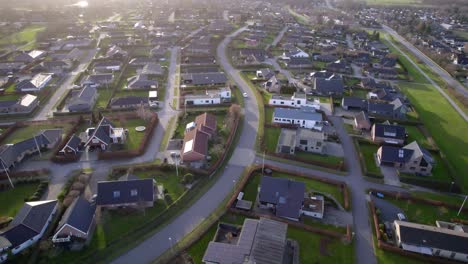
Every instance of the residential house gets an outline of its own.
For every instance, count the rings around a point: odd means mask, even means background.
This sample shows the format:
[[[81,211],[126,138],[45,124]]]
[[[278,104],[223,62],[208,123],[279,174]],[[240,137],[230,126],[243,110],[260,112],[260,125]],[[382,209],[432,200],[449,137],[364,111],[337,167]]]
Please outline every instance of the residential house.
[[[228,87],[224,87],[226,88],[222,88],[215,90],[208,90],[203,94],[193,94],[185,95],[184,98],[184,105],[191,105],[195,106],[202,105],[214,105],[219,104],[226,103],[231,101],[231,95],[232,97],[231,89]]]
[[[58,60],[56,61],[45,61],[40,63],[39,66],[39,70],[51,73],[57,74],[61,74],[71,69],[72,65],[68,61]]]
[[[26,92],[36,92],[42,90],[52,79],[53,74],[45,73],[40,73],[35,75],[32,79],[27,79],[17,83],[15,88],[17,91]]]
[[[3,114],[28,114],[34,111],[39,104],[39,100],[38,100],[37,96],[31,95],[32,94],[27,94],[16,100],[12,100],[0,101],[0,115]]]
[[[365,111],[361,111],[356,115],[354,117],[354,121],[353,125],[355,129],[362,130],[370,130],[371,126],[371,123],[367,114]]]
[[[160,64],[156,63],[147,63],[141,70],[139,69],[138,68],[137,73],[144,75],[148,75],[161,76],[163,75],[165,71],[163,67]]]
[[[153,80],[148,77],[148,75],[144,74],[140,74],[135,76],[131,77],[127,80],[128,84],[127,85],[127,89],[157,89],[159,85],[157,80]]]
[[[264,80],[268,80],[275,75],[274,71],[273,71],[269,68],[263,68],[261,69],[256,71],[256,77]]]
[[[377,159],[380,165],[391,166],[396,168],[401,172],[405,173],[409,173],[421,175],[430,175],[432,169],[435,164],[435,160],[428,151],[423,148],[415,141],[403,147],[391,146],[385,145],[380,147],[377,152]]]
[[[114,79],[114,74],[110,73],[106,73],[104,74],[95,74],[87,76],[82,82],[81,85],[84,86],[88,85],[93,86],[97,88],[105,86],[110,85],[113,83]]]
[[[150,63],[154,63],[154,59],[149,57],[138,57],[131,59],[129,63],[130,66],[138,66],[142,67]]]
[[[324,96],[342,95],[344,91],[344,84],[342,79],[334,78],[331,77],[326,79],[324,78],[314,78],[313,80],[313,84],[311,92],[312,93]]]
[[[77,156],[81,150],[83,145],[81,138],[73,134],[67,142],[66,144],[59,152],[60,155],[69,156],[74,157],[72,156]]]
[[[45,51],[37,50],[33,50],[29,52],[22,52],[14,57],[13,60],[13,61],[18,62],[30,63],[45,56],[46,54],[46,52]]]
[[[264,62],[268,57],[266,51],[263,49],[240,49],[239,52],[239,57],[244,59],[247,58],[252,57],[255,62],[260,63]]]
[[[406,131],[405,127],[397,125],[383,124],[382,124],[377,123],[372,126],[371,135],[372,141],[379,143],[383,143],[399,145],[403,145],[406,138]]]
[[[466,246],[468,243],[468,233],[461,230],[454,230],[447,228],[427,225],[403,221],[395,220],[394,222],[396,242],[403,250],[435,257],[445,258],[462,262],[467,262],[468,258],[468,249]]]
[[[181,64],[198,65],[212,65],[216,64],[216,58],[211,56],[184,56],[182,60],[181,59]]]
[[[337,61],[327,64],[327,68],[326,66],[327,71],[328,71],[345,74],[351,74],[352,72],[352,70],[350,66],[343,60],[337,60]]]
[[[317,98],[313,101],[308,100],[306,94],[302,93],[295,93],[289,98],[290,97],[285,97],[278,95],[272,95],[271,99],[269,101],[269,105],[278,106],[292,107],[296,108],[300,108],[303,106],[311,107],[315,109],[316,110],[320,110],[320,102]]]
[[[126,207],[142,209],[153,207],[157,193],[156,188],[156,183],[154,179],[137,179],[133,180],[113,181],[100,181],[97,185],[97,190],[96,205],[100,208],[106,208],[110,209]]]
[[[72,90],[70,99],[68,102],[67,107],[70,112],[84,112],[91,111],[93,108],[96,102],[98,95],[97,89],[93,86],[89,85],[85,85],[84,87],[79,90]]]
[[[259,189],[258,199],[260,207],[272,209],[276,216],[285,218],[294,221],[298,221],[301,215],[305,192],[305,184],[302,182],[298,182],[293,180],[282,178],[278,178],[267,176],[262,176]]]
[[[67,244],[89,244],[93,235],[96,224],[95,214],[96,206],[85,199],[78,196],[66,210],[60,221],[52,238],[52,242],[58,244],[66,243]]]
[[[313,66],[312,61],[308,58],[297,57],[293,57],[289,60],[286,60],[285,63],[286,67],[291,68],[299,69],[306,68],[310,68]]]
[[[222,72],[218,72],[216,73],[201,73],[183,74],[182,77],[183,83],[187,85],[200,86],[207,86],[222,85],[226,85],[227,79],[224,73]]]
[[[279,108],[275,108],[273,115],[273,119],[272,122],[278,124],[286,124],[295,125],[299,127],[311,129],[315,129],[321,131],[322,129],[322,114],[316,112],[314,108],[304,106],[299,109]]]
[[[107,51],[105,57],[109,59],[123,60],[124,59],[128,56],[128,52],[124,50],[120,47],[116,45],[112,45]]]
[[[277,78],[275,74],[273,74],[268,80],[261,85],[269,92],[272,93],[280,93],[281,91],[281,83]]]
[[[210,241],[202,259],[203,263],[210,264],[256,263],[259,264],[282,264],[284,260],[288,259],[286,250],[287,246],[287,224],[266,218],[260,218],[259,220],[246,218],[244,221],[242,228],[232,225],[221,223],[218,227],[215,238]],[[227,240],[222,235],[228,233],[233,234],[234,240]]]
[[[281,131],[277,144],[276,151],[276,153],[285,154],[291,154],[291,155],[295,154],[296,146],[296,130],[294,129],[290,129],[283,128]]]
[[[367,107],[368,114],[371,116],[376,116],[390,118],[394,118],[394,105],[388,103],[378,102],[369,101]]]
[[[125,96],[121,97],[118,97],[112,98],[108,106],[112,109],[137,109],[137,108],[142,106],[147,107],[149,106],[149,101],[148,97],[138,96]]]
[[[94,63],[94,67],[93,68],[95,73],[107,73],[121,70],[122,64],[120,61],[114,60],[106,60],[104,61],[99,61]]]
[[[325,144],[326,137],[324,132],[321,132],[307,129],[299,128],[297,129],[296,138],[296,148],[300,149],[301,151],[317,153],[322,154],[323,152],[323,147],[324,147],[326,143]]]
[[[13,219],[8,226],[0,235],[0,242],[1,240],[4,248],[0,248],[0,258],[7,259],[7,251],[11,250],[11,253],[15,255],[19,253],[37,242],[41,239],[52,220],[57,210],[57,200],[46,200],[44,201],[26,202]]]
[[[396,98],[396,99],[389,103],[392,105],[393,105],[393,118],[396,119],[406,119],[406,116],[409,111],[409,108],[402,102],[400,98]]]
[[[186,163],[190,166],[197,168],[200,168],[205,165],[205,162],[208,155],[208,142],[216,133],[217,127],[217,123],[216,118],[213,114],[204,113],[196,117],[194,122],[187,124],[187,128],[184,137],[183,144],[181,152],[182,162]]]
[[[96,148],[101,150],[105,150],[109,148],[111,144],[122,144],[126,141],[127,131],[123,128],[116,128],[107,118],[103,117],[98,124],[96,128],[93,127],[86,130],[86,136],[87,134],[86,140],[85,147],[88,147],[92,149]]]
[[[26,66],[26,64],[21,62],[0,62],[0,75],[7,75],[11,73],[15,73],[20,71],[24,69]]]
[[[309,54],[302,50],[298,48],[296,50],[288,52],[283,53],[283,58],[289,60],[289,59],[298,58],[308,58],[310,57]]]
[[[343,109],[348,110],[367,110],[367,104],[368,104],[367,100],[361,98],[355,97],[343,97],[342,102],[341,104]]]
[[[62,135],[62,129],[49,129],[47,130],[43,130],[33,137],[13,144],[0,145],[0,163],[1,167],[5,170],[9,170],[13,168],[18,164],[26,157],[33,154],[37,153],[42,150],[52,149],[61,141]]]

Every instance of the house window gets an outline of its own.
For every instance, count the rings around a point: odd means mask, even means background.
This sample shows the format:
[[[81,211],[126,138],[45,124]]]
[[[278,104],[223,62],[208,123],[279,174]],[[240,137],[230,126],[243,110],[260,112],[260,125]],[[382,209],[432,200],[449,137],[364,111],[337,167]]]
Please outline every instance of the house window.
[[[300,144],[303,145],[307,145],[307,142],[309,141],[305,140],[300,140]]]
[[[420,170],[423,172],[427,171],[426,170],[426,168],[421,168]]]
[[[134,197],[138,195],[138,190],[136,189],[132,189],[130,193],[132,197]]]
[[[284,102],[279,103],[283,105],[284,105]]]
[[[113,194],[114,199],[115,198],[119,198],[120,196],[120,191],[114,191]]]
[[[273,101],[273,104],[276,104],[276,101]]]
[[[320,147],[322,144],[322,142],[317,142],[316,145],[318,147]]]

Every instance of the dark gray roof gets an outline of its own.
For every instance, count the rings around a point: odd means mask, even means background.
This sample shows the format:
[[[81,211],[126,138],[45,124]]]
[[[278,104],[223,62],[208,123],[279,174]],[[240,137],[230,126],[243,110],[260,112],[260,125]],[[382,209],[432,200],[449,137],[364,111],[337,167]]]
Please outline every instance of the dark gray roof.
[[[0,236],[1,236],[7,239],[11,243],[11,247],[16,247],[33,238],[40,233],[38,232],[37,232],[30,228],[24,225],[20,224],[6,230],[4,233],[0,234]]]
[[[443,228],[439,228],[432,226],[399,221],[394,221],[400,225],[396,225],[400,230],[400,238],[403,243],[416,246],[427,247],[468,254],[468,235],[463,232],[459,232]]]
[[[381,147],[381,161],[383,162],[400,163],[404,163],[408,162],[413,154],[413,150],[392,146],[385,145]]]
[[[367,100],[361,98],[353,97],[344,97],[342,103],[343,106],[347,107],[351,107],[356,108],[365,109],[367,105]]]
[[[91,133],[91,134],[89,138],[96,137],[106,144],[109,144],[111,140],[110,136],[109,136],[111,131],[110,131],[113,127],[113,125],[107,118],[103,117],[100,121],[96,129],[88,131]]]
[[[181,69],[181,73],[183,74],[192,73],[213,73],[220,72],[220,69],[217,67],[185,67]]]
[[[25,203],[12,221],[9,226],[14,226],[22,224],[26,226],[39,233],[41,232],[43,228],[47,223],[47,221],[54,209],[57,203],[57,200],[46,200],[48,201],[29,202]]]
[[[77,150],[82,142],[80,137],[79,137],[74,134],[69,140],[66,145],[67,146],[75,150]]]
[[[318,91],[322,93],[328,94],[331,93],[343,93],[344,89],[343,79],[329,78],[328,79],[322,78],[315,78],[314,81],[314,88]]]
[[[155,80],[148,79],[148,76],[144,74],[140,74],[132,77],[128,80],[128,88],[132,89],[145,88],[152,88],[152,87],[156,88],[158,86],[158,82],[159,81]]]
[[[303,107],[303,108],[299,109],[283,108],[275,108],[274,111],[274,117],[292,119],[309,120],[322,121],[322,115],[314,110]]]
[[[16,104],[17,102],[17,100],[9,100],[5,101],[0,101],[0,108],[5,108],[10,107]]]
[[[423,148],[415,141],[412,142],[404,147],[406,149],[408,149],[413,150],[413,154],[414,158],[418,158],[422,156],[425,161],[432,164],[436,162],[435,161],[431,154],[430,155],[429,151]]]
[[[67,209],[62,218],[57,229],[57,231],[61,229],[65,224],[67,224],[76,229],[84,233],[88,233],[95,213],[96,207],[88,201],[81,197],[77,197],[73,202]]]
[[[223,72],[219,72],[215,73],[200,73],[190,74],[186,75],[186,79],[192,81],[192,84],[197,85],[202,85],[219,84],[223,84],[227,82],[227,78]]]
[[[154,194],[153,179],[138,179],[140,180],[117,181],[112,181],[98,182],[96,205],[114,205],[130,203],[145,202],[153,202],[154,198]],[[132,196],[132,191],[134,191],[135,191]]]
[[[308,58],[299,58],[293,57],[286,63],[289,65],[312,65],[312,63],[310,59]]]
[[[94,64],[94,67],[106,67],[117,66],[121,66],[122,63],[120,61],[114,60],[109,60],[105,61],[99,61]]]
[[[164,70],[160,64],[154,63],[147,63],[143,68],[141,72],[141,74],[150,74],[159,75],[164,73]]]
[[[390,138],[404,140],[406,137],[406,131],[405,127],[397,125],[392,125],[375,123],[375,136],[380,137]]]
[[[276,215],[282,217],[295,218],[299,218],[304,198],[305,189],[305,185],[303,182],[299,182],[288,179],[282,178],[276,178],[268,176],[263,176],[260,185],[261,187],[259,195],[259,201],[274,204],[276,205]]]
[[[107,73],[109,74],[96,74],[87,76],[87,78],[81,83],[86,84],[100,84],[111,83],[113,79],[113,74],[111,73]]]
[[[368,102],[368,112],[383,115],[391,115],[393,112],[394,105],[386,103]]]

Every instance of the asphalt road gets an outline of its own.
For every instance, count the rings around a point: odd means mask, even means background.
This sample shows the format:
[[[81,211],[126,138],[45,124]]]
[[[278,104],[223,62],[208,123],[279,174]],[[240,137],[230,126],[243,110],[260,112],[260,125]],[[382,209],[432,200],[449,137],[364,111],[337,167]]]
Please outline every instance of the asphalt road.
[[[445,91],[426,74],[411,58],[398,47],[392,43],[393,42],[389,40],[388,35],[385,35],[385,37],[393,47],[399,51],[424,77],[433,85],[452,106],[465,120],[466,121],[468,121],[468,117],[462,109],[453,101],[451,97],[449,97]],[[399,37],[400,39],[399,40],[397,36],[393,36],[396,38],[400,41],[407,41],[403,39],[404,38]],[[462,91],[460,91],[462,94],[467,94],[466,90]],[[440,75],[443,78],[447,81],[451,81],[450,80],[445,78],[444,76]],[[435,71],[434,66],[433,68],[430,64],[426,64],[429,66]],[[419,58],[419,57],[417,53],[414,54]],[[391,31],[386,31],[391,34],[392,34]],[[414,46],[412,48],[416,49]],[[457,91],[459,91],[460,90],[458,88]],[[387,28],[391,30],[391,29],[387,27]],[[403,43],[404,45],[404,42],[400,42]],[[385,25],[384,28],[385,30]]]

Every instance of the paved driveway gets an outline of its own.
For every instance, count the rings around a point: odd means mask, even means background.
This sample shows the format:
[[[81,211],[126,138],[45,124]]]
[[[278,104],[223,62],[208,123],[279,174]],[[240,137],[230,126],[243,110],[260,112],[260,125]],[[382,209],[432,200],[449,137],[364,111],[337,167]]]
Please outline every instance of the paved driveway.
[[[385,184],[397,186],[401,186],[401,185],[397,172],[396,168],[388,166],[380,166],[381,171],[384,177],[384,180]]]
[[[380,210],[380,218],[385,222],[393,222],[394,220],[398,220],[397,215],[399,213],[403,213],[403,210],[396,206],[390,202],[385,200],[386,199],[381,199],[374,196],[371,196],[375,206]]]

